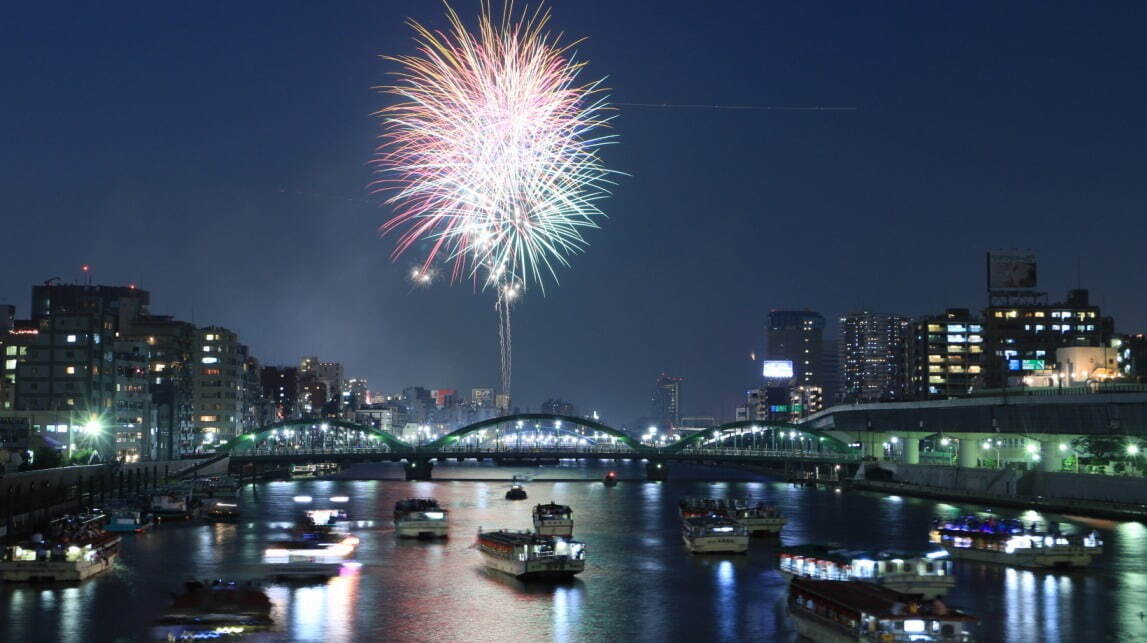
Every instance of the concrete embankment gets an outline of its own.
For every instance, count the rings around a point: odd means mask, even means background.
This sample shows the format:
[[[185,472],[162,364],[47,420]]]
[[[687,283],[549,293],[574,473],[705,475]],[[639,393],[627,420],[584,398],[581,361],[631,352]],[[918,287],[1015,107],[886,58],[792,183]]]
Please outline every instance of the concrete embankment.
[[[1055,472],[1029,471],[1008,468],[997,470],[926,465],[910,465],[883,462],[864,464],[849,484],[850,488],[997,506],[1028,508],[1052,512],[1121,520],[1147,520],[1147,479],[1141,478]]]

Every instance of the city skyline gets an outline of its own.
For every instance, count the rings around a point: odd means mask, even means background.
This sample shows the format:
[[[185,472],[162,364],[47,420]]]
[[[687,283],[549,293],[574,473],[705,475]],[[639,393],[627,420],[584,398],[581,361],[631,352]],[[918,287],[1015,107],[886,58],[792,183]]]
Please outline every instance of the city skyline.
[[[1131,171],[1146,135],[1133,125],[1144,104],[1143,90],[1129,81],[1143,56],[1135,46],[1144,19],[1114,10],[1047,10],[1036,13],[982,6],[954,14],[939,8],[795,8],[731,5],[727,14],[700,14],[669,3],[657,14],[611,4],[582,3],[553,9],[565,30],[592,35],[578,50],[609,74],[623,145],[609,160],[632,176],[619,186],[606,226],[557,290],[521,305],[515,341],[521,387],[514,397],[539,403],[555,394],[619,420],[643,414],[651,379],[664,370],[690,381],[683,414],[728,414],[759,372],[746,356],[757,350],[768,309],[813,309],[828,318],[862,307],[915,317],[958,307],[984,307],[982,251],[995,247],[1034,248],[1041,257],[1041,289],[1058,294],[1081,283],[1122,332],[1147,328],[1133,235],[1117,234],[1135,223],[1133,208],[1146,195]],[[369,115],[386,101],[371,90],[390,69],[373,56],[409,39],[401,20],[412,15],[437,26],[437,12],[413,3],[288,9],[270,16],[253,8],[236,7],[224,20],[171,8],[149,9],[128,25],[93,9],[50,20],[36,7],[21,7],[13,19],[27,27],[4,42],[8,60],[38,60],[12,69],[13,100],[0,109],[16,127],[4,176],[10,223],[36,220],[0,278],[0,300],[27,318],[27,287],[59,275],[70,281],[87,262],[97,283],[138,285],[154,293],[153,310],[200,324],[217,324],[239,332],[266,364],[291,364],[303,351],[331,357],[384,391],[416,383],[465,389],[496,383],[498,350],[488,302],[450,287],[411,291],[407,266],[387,264],[388,245],[373,232],[389,212],[365,191],[377,124]],[[624,103],[663,103],[852,106],[846,113],[658,109]],[[658,80],[669,66],[691,80],[681,86]],[[62,112],[79,95],[89,109]],[[1093,32],[1071,28],[1081,22],[1103,26]],[[883,41],[893,17],[904,23]],[[1126,56],[1107,55],[1125,44]]]

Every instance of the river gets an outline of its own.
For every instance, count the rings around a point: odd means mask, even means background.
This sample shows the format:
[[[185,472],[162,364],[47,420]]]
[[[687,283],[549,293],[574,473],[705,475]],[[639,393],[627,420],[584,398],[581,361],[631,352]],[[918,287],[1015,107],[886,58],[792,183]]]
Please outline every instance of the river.
[[[754,542],[748,555],[692,556],[681,543],[676,501],[683,496],[739,497],[778,505],[790,520],[783,533],[784,543],[831,542],[858,548],[921,548],[932,519],[985,508],[912,498],[796,487],[747,474],[685,466],[673,467],[669,483],[643,483],[639,463],[615,464],[623,480],[615,489],[596,483],[607,465],[583,463],[537,469],[439,463],[433,483],[397,480],[319,480],[265,483],[242,490],[242,519],[238,525],[166,524],[148,534],[126,536],[116,569],[75,587],[7,586],[2,589],[0,641],[130,641],[146,639],[148,626],[187,578],[257,578],[263,549],[299,511],[294,495],[312,495],[316,507],[333,495],[349,495],[348,512],[361,543],[355,556],[362,568],[319,585],[266,585],[274,606],[275,637],[292,641],[695,641],[790,641],[796,636],[783,617],[784,582],[774,568],[774,548]],[[1059,573],[1025,571],[988,564],[957,562],[958,585],[946,601],[982,619],[976,633],[980,641],[1147,641],[1147,527],[1139,523],[1118,523],[1002,510],[1001,515],[1064,522],[1078,530],[1098,529],[1106,542],[1106,552],[1086,571]],[[528,528],[533,504],[552,500],[574,508],[575,536],[588,544],[589,565],[574,583],[556,585],[529,585],[485,571],[472,545],[478,528]],[[389,522],[395,500],[413,496],[434,496],[451,510],[451,538],[443,542],[398,541]],[[511,473],[533,474],[527,501],[513,502],[503,499]],[[401,476],[398,465],[376,465],[371,475]],[[544,478],[586,478],[582,481],[548,480]]]

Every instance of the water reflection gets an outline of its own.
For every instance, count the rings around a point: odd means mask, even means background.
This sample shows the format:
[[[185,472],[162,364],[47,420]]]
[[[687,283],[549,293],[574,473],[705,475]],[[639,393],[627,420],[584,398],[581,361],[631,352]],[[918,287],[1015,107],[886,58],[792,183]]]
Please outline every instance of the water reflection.
[[[0,587],[0,641],[89,641],[96,626],[104,639],[134,640],[170,602],[168,595],[186,577],[259,577],[262,548],[299,512],[291,496],[307,494],[318,500],[337,493],[351,497],[348,509],[361,543],[354,557],[364,564],[357,574],[336,577],[321,585],[268,585],[275,606],[276,634],[286,640],[323,640],[334,643],[362,640],[775,640],[787,635],[777,611],[786,588],[773,569],[774,548],[755,540],[748,555],[733,557],[691,556],[681,543],[676,500],[687,495],[738,497],[777,503],[790,519],[784,542],[835,542],[859,548],[922,547],[932,518],[983,509],[911,498],[892,500],[876,494],[831,492],[757,480],[713,485],[678,474],[667,483],[640,483],[643,463],[612,464],[625,482],[611,490],[594,483],[532,481],[528,486],[532,501],[553,499],[575,508],[575,533],[589,545],[588,570],[570,584],[526,584],[502,574],[488,574],[472,544],[478,526],[527,528],[533,503],[505,502],[506,483],[492,482],[319,481],[266,484],[242,494],[243,524],[218,527],[191,523],[165,525],[151,534],[126,537],[120,569],[74,587]],[[1100,528],[1108,549],[1092,569],[1067,575],[958,561],[956,570],[960,583],[948,602],[980,617],[979,641],[1074,640],[1147,640],[1147,626],[1138,614],[1147,610],[1147,528],[1137,523],[1084,522],[1055,516],[999,511],[1026,521],[1070,521],[1076,529]],[[399,541],[390,524],[394,501],[413,495],[437,497],[450,508],[452,534],[447,542]],[[491,467],[474,468],[474,475],[490,477]]]

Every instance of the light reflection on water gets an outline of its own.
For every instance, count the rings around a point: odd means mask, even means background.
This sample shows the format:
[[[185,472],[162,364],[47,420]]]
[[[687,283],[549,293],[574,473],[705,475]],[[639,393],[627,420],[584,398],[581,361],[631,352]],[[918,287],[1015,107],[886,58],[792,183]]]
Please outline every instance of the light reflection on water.
[[[773,568],[773,549],[757,541],[746,556],[690,556],[681,541],[676,500],[685,495],[746,498],[779,504],[789,517],[785,542],[837,542],[851,547],[883,549],[922,547],[931,519],[985,508],[863,493],[839,493],[759,481],[713,483],[685,480],[687,470],[672,469],[669,483],[640,483],[643,463],[609,463],[624,480],[616,489],[589,482],[528,482],[529,502],[507,502],[503,497],[509,481],[315,481],[272,483],[243,491],[241,525],[170,524],[148,534],[127,537],[118,570],[74,587],[6,587],[0,591],[0,641],[137,639],[187,577],[256,577],[266,539],[281,535],[300,509],[291,497],[312,494],[315,506],[332,495],[350,495],[346,508],[362,542],[355,556],[364,566],[320,585],[268,585],[279,633],[284,639],[335,642],[363,640],[784,640],[792,635],[777,611],[786,586]],[[947,602],[981,617],[980,641],[1084,640],[1147,640],[1147,624],[1139,613],[1147,610],[1147,528],[1138,523],[1075,521],[1064,528],[1085,531],[1100,528],[1108,549],[1091,570],[1067,573],[1018,570],[986,564],[957,562],[959,584]],[[471,543],[478,528],[529,528],[532,504],[552,500],[574,506],[575,535],[589,544],[588,570],[569,585],[535,585],[484,571]],[[452,538],[444,542],[397,541],[390,523],[394,500],[411,496],[436,496],[450,507]],[[1063,517],[1016,511],[1000,513],[1026,521],[1065,521]],[[465,472],[468,468],[440,462],[434,473]],[[491,467],[469,467],[474,477],[490,477]],[[531,473],[531,469],[501,469],[500,474]],[[588,470],[585,477],[599,481],[602,471]]]

